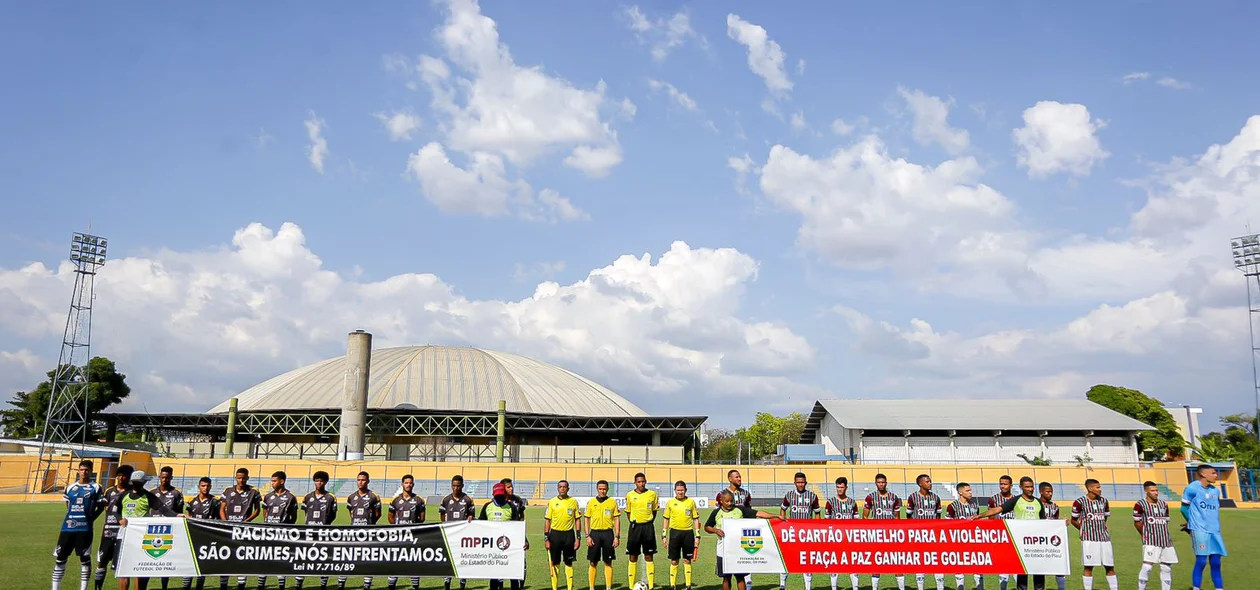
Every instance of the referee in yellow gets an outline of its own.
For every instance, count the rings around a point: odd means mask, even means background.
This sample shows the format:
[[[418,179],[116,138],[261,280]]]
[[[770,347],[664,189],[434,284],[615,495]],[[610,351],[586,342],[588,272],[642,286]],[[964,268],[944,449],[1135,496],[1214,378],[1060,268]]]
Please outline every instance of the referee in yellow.
[[[573,566],[579,541],[581,520],[582,515],[577,500],[568,496],[569,484],[566,480],[560,480],[557,484],[558,495],[550,500],[544,518],[545,547],[550,557],[550,573],[552,590],[558,590],[558,568],[563,559],[568,590],[573,590]]]
[[[613,563],[620,536],[620,519],[621,511],[615,499],[608,497],[609,483],[605,480],[601,480],[596,483],[597,496],[589,500],[584,512],[587,523],[587,558],[589,562],[589,590],[595,590],[598,563],[602,561],[604,565],[605,580],[607,590],[611,590],[613,585]]]
[[[679,559],[683,561],[686,590],[692,590],[692,564],[698,552],[700,540],[700,524],[698,508],[694,500],[686,496],[687,486],[684,481],[680,480],[674,484],[675,495],[666,504],[663,524],[667,532],[662,534],[670,561],[670,584],[672,590],[676,590],[676,585]]]
[[[648,490],[646,486],[646,477],[644,473],[637,473],[634,477],[635,489],[626,494],[626,513],[630,521],[630,527],[627,543],[627,553],[629,557],[628,578],[630,588],[635,587],[638,557],[644,555],[646,562],[646,582],[649,589],[654,588],[654,568],[653,557],[657,550],[654,525],[659,506],[658,494],[653,490]]]

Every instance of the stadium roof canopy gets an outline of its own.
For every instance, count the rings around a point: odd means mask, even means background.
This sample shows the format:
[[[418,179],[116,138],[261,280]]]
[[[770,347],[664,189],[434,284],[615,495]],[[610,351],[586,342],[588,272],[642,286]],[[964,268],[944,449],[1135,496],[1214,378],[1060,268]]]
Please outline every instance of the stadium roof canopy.
[[[802,441],[812,441],[826,415],[831,415],[843,428],[879,431],[923,431],[927,430],[984,431],[1002,430],[1019,431],[1079,431],[1083,430],[1132,432],[1152,430],[1148,425],[1085,399],[838,399],[817,401],[802,434]]]
[[[517,355],[475,348],[431,345],[376,349],[371,353],[368,398],[368,410],[409,409],[444,412],[496,412],[498,400],[506,400],[509,413],[596,417],[647,417],[647,413],[616,393],[590,380],[557,366]],[[239,412],[338,410],[343,406],[346,363],[343,355],[290,371],[256,385],[237,395]],[[227,400],[211,409],[209,413],[227,413]]]

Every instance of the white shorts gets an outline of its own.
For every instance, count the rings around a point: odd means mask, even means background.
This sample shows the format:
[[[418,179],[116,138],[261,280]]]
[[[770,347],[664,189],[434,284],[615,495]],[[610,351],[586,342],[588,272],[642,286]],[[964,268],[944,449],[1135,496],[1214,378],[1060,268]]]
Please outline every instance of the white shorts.
[[[1114,566],[1114,558],[1112,544],[1110,541],[1082,541],[1082,566],[1101,566],[1110,567]]]
[[[1165,548],[1155,546],[1143,545],[1143,563],[1152,563],[1173,564],[1178,563],[1178,557],[1174,547],[1169,547]]]

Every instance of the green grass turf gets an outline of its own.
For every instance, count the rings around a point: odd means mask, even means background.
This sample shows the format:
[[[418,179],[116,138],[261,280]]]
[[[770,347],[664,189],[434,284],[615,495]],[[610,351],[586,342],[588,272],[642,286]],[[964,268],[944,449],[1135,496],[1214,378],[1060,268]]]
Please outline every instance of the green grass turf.
[[[0,521],[9,532],[0,543],[0,586],[7,590],[45,589],[50,587],[52,553],[64,507],[53,503],[35,504],[0,504]],[[1260,577],[1260,524],[1260,511],[1234,511],[1222,511],[1225,536],[1231,555],[1225,559],[1226,588],[1233,589],[1252,587]],[[1124,510],[1117,510],[1111,521],[1120,587],[1124,590],[1136,589],[1136,575],[1141,562],[1139,538]],[[530,508],[528,513],[529,533],[533,545],[529,553],[527,588],[534,590],[550,589],[546,557],[538,540],[542,527],[541,508]],[[720,589],[720,582],[714,574],[713,537],[705,535],[699,560],[695,566],[694,588],[711,590]],[[1174,589],[1188,590],[1193,557],[1187,534],[1176,533],[1175,537],[1181,563],[1174,567]],[[579,550],[579,560],[575,568],[575,588],[587,589],[587,571],[583,552]],[[77,559],[72,556],[63,588],[73,590],[78,588],[79,572]],[[615,588],[626,588],[626,557],[621,553],[615,563]],[[668,561],[660,555],[656,569],[657,588],[667,588]],[[754,588],[773,590],[777,587],[777,575],[759,575],[754,576]],[[1080,573],[1068,577],[1068,589],[1083,589]],[[881,589],[896,589],[895,578],[885,575],[881,580]],[[829,590],[828,576],[816,576],[814,588]],[[803,582],[801,576],[791,576],[788,589],[802,590]],[[442,588],[442,579],[423,579],[424,588]],[[987,590],[998,590],[996,577],[987,577],[985,584]],[[487,587],[487,581],[469,581],[469,588],[481,590]],[[1152,573],[1149,589],[1159,590],[1158,571]],[[1108,590],[1099,568],[1095,589]],[[1079,546],[1073,538],[1073,561],[1079,563]],[[351,577],[348,588],[362,588],[360,579]],[[111,572],[104,588],[117,589]],[[385,588],[385,579],[377,577],[373,588]],[[848,576],[841,576],[841,590],[848,590]],[[338,524],[347,524],[347,512],[342,510]],[[909,588],[916,587],[912,575],[906,580]],[[602,566],[597,588],[603,589]],[[1211,588],[1210,578],[1205,571],[1205,586]],[[149,587],[155,589],[160,586],[155,579]],[[173,580],[172,588],[180,587],[179,580]],[[217,582],[208,584],[206,588],[217,588]],[[953,585],[952,576],[947,576],[946,583]],[[251,577],[248,587],[253,589],[255,582]],[[870,579],[863,577],[864,590]],[[1047,587],[1056,588],[1052,578]],[[935,588],[929,576],[927,586]],[[308,578],[306,587],[310,589],[312,580]],[[269,588],[277,587],[273,578]]]

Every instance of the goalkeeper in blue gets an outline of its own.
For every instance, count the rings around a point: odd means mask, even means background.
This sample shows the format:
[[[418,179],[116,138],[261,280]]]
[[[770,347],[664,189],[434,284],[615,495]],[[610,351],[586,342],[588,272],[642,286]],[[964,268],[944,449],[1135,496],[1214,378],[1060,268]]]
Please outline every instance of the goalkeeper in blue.
[[[1192,538],[1192,545],[1196,559],[1192,572],[1192,585],[1195,590],[1201,590],[1204,567],[1210,564],[1213,585],[1218,590],[1224,590],[1221,560],[1227,553],[1220,526],[1220,491],[1215,484],[1218,478],[1218,471],[1209,464],[1201,464],[1196,468],[1197,481],[1190,483],[1184,491],[1181,502],[1181,511],[1187,522],[1186,527]]]

